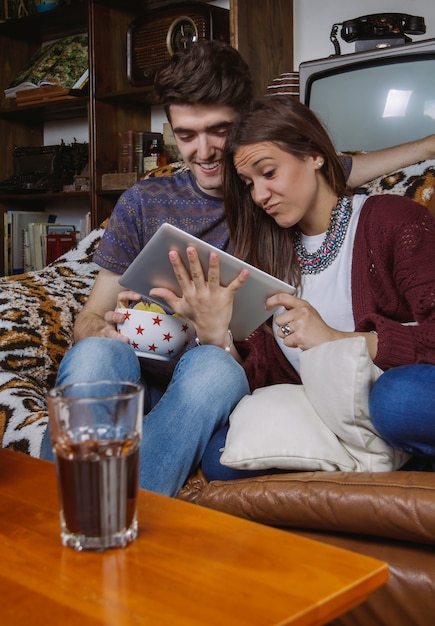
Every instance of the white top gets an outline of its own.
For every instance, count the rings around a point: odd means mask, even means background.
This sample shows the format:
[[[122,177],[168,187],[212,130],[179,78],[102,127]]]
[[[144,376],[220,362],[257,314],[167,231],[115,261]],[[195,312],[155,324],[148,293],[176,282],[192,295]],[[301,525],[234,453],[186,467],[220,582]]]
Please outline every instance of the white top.
[[[355,195],[352,200],[353,208],[346,235],[338,254],[332,264],[318,274],[303,274],[300,297],[309,302],[319,313],[324,321],[330,326],[338,330],[352,332],[355,328],[355,324],[352,307],[351,288],[351,277],[352,259],[354,240],[361,209],[367,197],[363,195]],[[275,339],[288,360],[299,374],[300,371],[299,360],[300,348],[288,348],[277,334],[278,328],[274,322],[273,327]],[[318,235],[308,236],[302,234],[301,241],[306,250],[311,253],[319,249],[323,242],[326,232]],[[283,312],[286,308],[282,307],[274,315],[274,321],[276,315]]]

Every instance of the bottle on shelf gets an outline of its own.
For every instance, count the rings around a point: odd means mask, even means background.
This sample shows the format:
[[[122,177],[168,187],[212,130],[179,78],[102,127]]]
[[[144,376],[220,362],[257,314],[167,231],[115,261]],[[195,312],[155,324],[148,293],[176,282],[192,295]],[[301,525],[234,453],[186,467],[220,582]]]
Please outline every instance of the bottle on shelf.
[[[162,144],[158,139],[152,139],[148,147],[144,152],[143,166],[143,170],[145,174],[150,171],[159,167],[161,167],[167,163],[166,156],[163,149]]]

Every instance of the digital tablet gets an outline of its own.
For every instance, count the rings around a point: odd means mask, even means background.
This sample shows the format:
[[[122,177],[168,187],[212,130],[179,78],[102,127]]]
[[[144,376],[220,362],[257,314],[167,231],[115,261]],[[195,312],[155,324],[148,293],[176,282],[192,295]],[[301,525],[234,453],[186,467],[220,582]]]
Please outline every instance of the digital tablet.
[[[276,278],[168,223],[163,223],[121,277],[118,282],[124,287],[142,294],[150,300],[159,303],[168,310],[168,305],[162,299],[149,296],[149,291],[155,287],[167,288],[181,297],[181,288],[176,278],[168,256],[170,250],[176,250],[188,270],[189,266],[185,247],[192,245],[196,249],[204,271],[207,275],[210,252],[214,251],[219,255],[220,265],[221,285],[227,285],[245,268],[251,273],[246,281],[237,292],[234,299],[233,312],[230,327],[235,340],[242,340],[247,337],[273,314],[273,310],[265,311],[265,302],[267,298],[278,293],[295,294],[294,287]]]

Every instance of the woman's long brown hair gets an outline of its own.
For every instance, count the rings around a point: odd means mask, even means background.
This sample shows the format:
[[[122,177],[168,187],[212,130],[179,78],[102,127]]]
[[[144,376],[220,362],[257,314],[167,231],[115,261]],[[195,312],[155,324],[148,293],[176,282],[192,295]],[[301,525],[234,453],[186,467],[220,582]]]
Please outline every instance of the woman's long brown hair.
[[[283,228],[254,203],[247,187],[238,176],[233,161],[234,154],[242,146],[271,141],[284,151],[302,160],[310,156],[321,155],[325,161],[321,171],[326,181],[337,195],[349,194],[342,164],[336,152],[328,133],[314,113],[302,104],[294,97],[286,95],[280,96],[264,96],[254,102],[250,111],[234,124],[227,138],[224,156],[223,185],[226,216],[234,249],[234,254],[265,271],[296,286],[300,285],[300,268],[294,250],[292,240],[292,228]]]

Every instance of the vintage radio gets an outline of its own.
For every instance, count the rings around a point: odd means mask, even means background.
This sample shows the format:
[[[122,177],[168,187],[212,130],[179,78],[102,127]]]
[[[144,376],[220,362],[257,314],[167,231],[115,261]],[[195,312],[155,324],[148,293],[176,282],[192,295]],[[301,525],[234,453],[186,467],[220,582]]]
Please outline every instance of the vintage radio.
[[[152,85],[157,69],[169,60],[174,53],[180,50],[186,49],[199,40],[216,39],[229,42],[229,10],[199,2],[181,2],[170,6],[149,11],[132,22],[127,32],[127,73],[129,82],[136,86]]]

